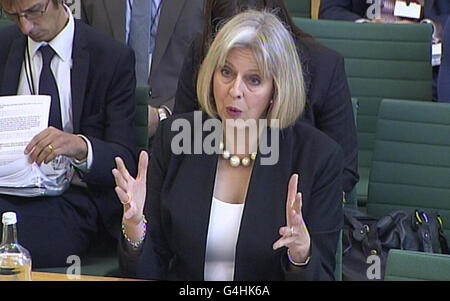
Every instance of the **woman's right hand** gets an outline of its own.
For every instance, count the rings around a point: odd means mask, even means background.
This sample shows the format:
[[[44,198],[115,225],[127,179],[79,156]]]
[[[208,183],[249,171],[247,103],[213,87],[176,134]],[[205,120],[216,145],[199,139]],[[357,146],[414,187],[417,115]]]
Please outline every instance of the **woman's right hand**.
[[[148,161],[148,153],[142,150],[139,157],[138,170],[137,178],[133,178],[129,173],[122,159],[118,157],[115,159],[117,168],[113,169],[112,173],[115,179],[116,185],[115,190],[121,202],[124,206],[124,212],[122,220],[124,224],[132,224],[137,225],[141,223],[143,218],[143,212],[146,196],[146,184]]]

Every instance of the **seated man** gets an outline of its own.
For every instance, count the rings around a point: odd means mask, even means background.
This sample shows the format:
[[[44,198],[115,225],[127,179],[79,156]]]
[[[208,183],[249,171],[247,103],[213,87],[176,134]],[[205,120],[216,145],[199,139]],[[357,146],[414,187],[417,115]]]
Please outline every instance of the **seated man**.
[[[193,37],[198,33],[202,32],[203,22],[203,12],[204,0],[141,0],[137,1],[115,0],[81,0],[81,19],[93,27],[132,47],[136,54],[136,71],[137,85],[142,86],[149,85],[151,94],[149,109],[149,135],[152,136],[155,132],[160,121],[172,113],[179,75],[186,52]]]
[[[15,211],[18,216],[19,242],[30,251],[34,267],[64,266],[69,255],[82,256],[88,248],[92,239],[104,225],[111,233],[118,233],[121,210],[119,201],[111,200],[115,183],[111,175],[115,156],[125,158],[131,168],[135,165],[136,142],[134,137],[135,91],[134,57],[131,50],[110,38],[99,34],[83,23],[74,19],[69,9],[59,0],[0,0],[4,13],[17,24],[6,28],[0,32],[0,95],[46,94],[51,96],[49,127],[34,137],[24,150],[30,161],[39,164],[48,163],[59,156],[67,157],[77,172],[68,189],[58,196],[40,196],[27,198],[14,195],[0,194],[0,212]]]

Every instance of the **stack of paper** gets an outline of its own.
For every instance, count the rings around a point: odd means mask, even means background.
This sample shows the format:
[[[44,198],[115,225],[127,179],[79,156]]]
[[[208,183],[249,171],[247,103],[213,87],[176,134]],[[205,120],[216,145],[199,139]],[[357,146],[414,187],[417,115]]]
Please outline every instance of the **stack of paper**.
[[[39,166],[35,163],[30,163],[27,156],[24,153],[25,148],[35,135],[47,128],[50,105],[50,96],[36,95],[23,95],[19,96],[6,96],[0,97],[0,194],[8,194],[24,196],[51,195],[57,195],[62,193],[70,184],[70,180],[73,175],[73,169],[68,158],[60,156],[48,164],[43,164]]]

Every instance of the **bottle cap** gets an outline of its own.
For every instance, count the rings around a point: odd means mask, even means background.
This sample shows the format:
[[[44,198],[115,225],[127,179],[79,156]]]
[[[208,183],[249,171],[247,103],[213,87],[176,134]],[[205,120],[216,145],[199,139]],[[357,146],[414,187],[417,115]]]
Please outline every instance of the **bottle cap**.
[[[14,212],[4,212],[2,216],[2,223],[5,225],[9,225],[17,223],[16,213]]]

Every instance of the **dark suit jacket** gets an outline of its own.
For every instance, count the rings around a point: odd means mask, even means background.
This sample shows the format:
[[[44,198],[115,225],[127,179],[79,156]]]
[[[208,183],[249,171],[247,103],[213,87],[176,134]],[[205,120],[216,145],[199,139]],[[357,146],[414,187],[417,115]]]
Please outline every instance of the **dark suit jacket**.
[[[357,169],[358,165],[358,150],[356,129],[350,94],[346,76],[343,58],[336,52],[315,41],[313,38],[303,37],[298,40],[297,46],[304,73],[307,98],[307,105],[301,120],[317,128],[335,140],[342,147],[344,154],[344,170],[343,189],[346,193],[350,192],[359,180]],[[186,56],[180,77],[174,109],[175,114],[194,111],[199,109],[196,93],[196,77],[200,64],[201,36],[196,36]]]
[[[236,247],[235,280],[329,280],[334,278],[335,255],[339,234],[343,221],[341,180],[342,166],[342,152],[338,145],[331,139],[319,131],[305,124],[298,124],[280,132],[279,162],[275,165],[261,165],[261,153],[257,157],[249,186]],[[179,133],[171,130],[172,123],[177,117],[166,120],[159,128],[155,138],[149,170],[147,200],[144,211],[149,221],[149,229],[137,267],[137,277],[153,279],[190,280],[204,280],[205,251],[211,204],[213,194],[218,155],[190,154],[174,155],[171,150],[172,138]],[[286,198],[289,178],[294,173],[300,174],[298,189],[302,192],[303,208],[303,217],[311,235],[312,248],[310,262],[306,268],[290,272],[285,248],[274,251],[271,246],[279,237],[278,229],[286,224]],[[193,141],[194,130],[199,135],[203,122],[194,123],[194,112],[177,116],[189,121]],[[121,249],[121,267],[133,271],[133,266]],[[210,132],[203,132],[203,138],[207,137]],[[202,121],[206,120],[205,113]]]
[[[449,18],[444,29],[443,40],[443,48],[446,52],[442,59],[442,63],[440,67],[439,76],[437,85],[438,99],[439,102],[446,102],[450,103],[450,54],[450,38],[450,18]]]
[[[371,4],[368,4],[366,0],[322,0],[320,10],[320,18],[324,19],[341,20],[354,21],[358,19],[367,17],[367,10]],[[443,26],[450,12],[450,1],[446,0],[425,0],[425,6],[424,17],[434,20]]]
[[[114,198],[114,189],[115,183],[111,171],[115,166],[114,157],[121,156],[134,174],[136,161],[136,143],[134,134],[135,96],[134,57],[132,51],[111,39],[95,32],[88,26],[76,20],[72,57],[73,63],[71,74],[72,105],[74,134],[83,134],[90,140],[93,150],[93,164],[90,172],[83,177],[89,188],[89,193],[93,199],[107,227],[116,226],[116,232],[120,221],[120,202]],[[17,26],[13,25],[0,32],[0,95],[17,95],[21,67],[23,62],[27,37],[22,34]]]
[[[163,104],[172,108],[180,70],[182,65],[185,53],[194,35],[202,31],[203,23],[203,6],[204,0],[163,0],[163,4],[158,25],[158,31],[156,41],[155,50],[153,55],[151,72],[149,82],[152,92],[152,97],[150,103],[153,107],[158,107]],[[125,30],[126,18],[126,0],[82,0],[81,5],[82,11],[81,15],[83,21],[104,33],[108,34],[117,40],[124,43],[126,40]]]

